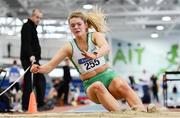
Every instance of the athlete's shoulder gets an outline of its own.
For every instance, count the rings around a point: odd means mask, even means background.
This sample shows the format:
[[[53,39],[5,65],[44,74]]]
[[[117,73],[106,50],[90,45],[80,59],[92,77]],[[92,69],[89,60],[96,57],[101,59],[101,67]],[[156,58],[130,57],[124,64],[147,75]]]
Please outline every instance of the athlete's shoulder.
[[[93,32],[93,35],[105,35],[105,33],[99,32]]]
[[[104,33],[98,32],[93,32],[92,36],[93,34],[93,38],[105,37],[104,36],[106,35]]]
[[[66,41],[63,46],[63,48],[67,49],[71,47],[71,42],[70,41]]]
[[[104,39],[105,38],[105,34],[100,32],[93,32],[92,38],[93,36],[92,40],[96,45],[96,40]]]
[[[72,53],[73,45],[72,47],[72,42],[71,41],[67,41],[64,46],[65,50],[68,55],[71,55]]]

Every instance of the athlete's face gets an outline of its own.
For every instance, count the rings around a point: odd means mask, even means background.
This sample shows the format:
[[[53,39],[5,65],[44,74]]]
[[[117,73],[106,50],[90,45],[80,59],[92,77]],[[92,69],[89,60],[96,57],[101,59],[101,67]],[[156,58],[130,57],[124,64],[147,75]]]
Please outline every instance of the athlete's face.
[[[87,24],[85,23],[84,22],[81,18],[75,17],[73,18],[71,18],[69,22],[70,29],[72,33],[73,33],[75,37],[79,37],[84,35],[82,34],[85,34],[87,31]]]

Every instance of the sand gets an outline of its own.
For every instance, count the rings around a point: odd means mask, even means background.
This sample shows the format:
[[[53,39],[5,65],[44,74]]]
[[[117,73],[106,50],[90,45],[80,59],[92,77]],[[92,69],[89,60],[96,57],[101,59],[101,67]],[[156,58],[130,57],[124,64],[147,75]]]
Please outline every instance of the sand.
[[[53,113],[39,112],[34,114],[22,113],[10,113],[0,114],[0,118],[180,118],[180,112],[164,111],[159,111],[152,113],[148,113],[133,111],[120,111],[118,112],[86,112],[88,113],[82,112],[84,113],[76,112],[67,112]]]

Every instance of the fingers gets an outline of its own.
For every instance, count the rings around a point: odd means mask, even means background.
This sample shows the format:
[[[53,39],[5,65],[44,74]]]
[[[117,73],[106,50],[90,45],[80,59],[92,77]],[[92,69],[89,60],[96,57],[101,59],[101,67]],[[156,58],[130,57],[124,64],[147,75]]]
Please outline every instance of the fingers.
[[[97,56],[92,53],[86,52],[88,51],[84,51],[81,53],[84,57],[88,58],[93,59],[97,58],[95,57]]]
[[[84,56],[85,56],[85,53],[80,53]]]
[[[81,53],[84,57],[89,58],[89,53],[85,51]]]
[[[84,49],[81,54],[84,56],[88,55],[87,54],[87,53]]]
[[[38,73],[40,69],[39,65],[35,64],[34,63],[31,67],[30,71],[33,73]]]

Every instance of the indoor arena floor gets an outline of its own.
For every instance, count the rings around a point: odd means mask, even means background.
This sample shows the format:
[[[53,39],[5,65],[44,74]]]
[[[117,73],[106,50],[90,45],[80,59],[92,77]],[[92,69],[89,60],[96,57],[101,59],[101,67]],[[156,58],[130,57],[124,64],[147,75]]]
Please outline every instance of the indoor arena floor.
[[[26,113],[6,113],[0,114],[0,118],[180,118],[180,109],[166,109],[160,110],[156,112],[152,113],[148,113],[133,111],[126,110],[126,111],[111,112],[107,112],[101,105],[97,105],[94,104],[90,105],[84,105],[73,107],[74,106],[56,107],[52,110],[42,112],[32,113],[34,114]]]

